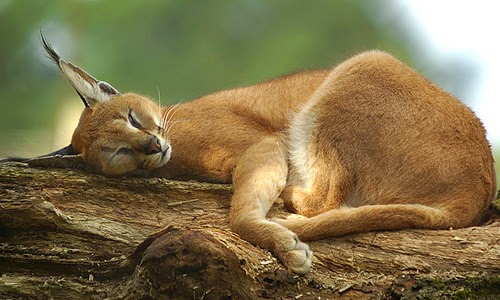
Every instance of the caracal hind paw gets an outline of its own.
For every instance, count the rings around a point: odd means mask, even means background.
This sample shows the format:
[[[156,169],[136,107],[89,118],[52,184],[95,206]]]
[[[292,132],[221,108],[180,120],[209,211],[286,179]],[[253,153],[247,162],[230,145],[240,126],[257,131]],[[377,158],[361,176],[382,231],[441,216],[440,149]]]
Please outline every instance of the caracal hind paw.
[[[289,241],[282,250],[279,256],[283,263],[293,272],[298,274],[303,275],[309,272],[312,266],[312,262],[313,252],[309,248],[307,244],[300,241],[295,233]]]

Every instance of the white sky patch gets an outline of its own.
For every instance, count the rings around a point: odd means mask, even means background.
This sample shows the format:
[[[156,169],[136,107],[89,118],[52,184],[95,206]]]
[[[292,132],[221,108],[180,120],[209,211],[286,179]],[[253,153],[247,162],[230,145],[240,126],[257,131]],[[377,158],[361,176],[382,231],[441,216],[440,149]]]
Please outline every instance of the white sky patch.
[[[487,0],[397,0],[398,7],[408,16],[421,35],[427,43],[426,47],[430,48],[429,55],[441,56],[458,55],[471,58],[479,65],[479,77],[472,89],[474,93],[469,102],[471,107],[483,122],[488,132],[488,137],[493,144],[500,145],[500,14],[500,1]]]

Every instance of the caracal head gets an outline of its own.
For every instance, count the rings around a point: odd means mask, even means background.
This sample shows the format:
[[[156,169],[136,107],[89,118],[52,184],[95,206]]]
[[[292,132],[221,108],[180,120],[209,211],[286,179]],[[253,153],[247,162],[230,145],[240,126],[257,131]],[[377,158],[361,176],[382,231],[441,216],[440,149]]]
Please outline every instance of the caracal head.
[[[61,59],[42,35],[42,40],[45,49],[52,59],[59,67],[81,98],[85,106],[78,125],[73,134],[70,147],[63,148],[81,156],[85,162],[104,174],[112,176],[139,173],[164,166],[169,160],[171,152],[170,142],[166,130],[167,125],[166,115],[162,113],[161,107],[144,96],[130,93],[122,94],[109,84],[103,81],[99,81],[80,68]],[[63,154],[68,154],[67,150]]]

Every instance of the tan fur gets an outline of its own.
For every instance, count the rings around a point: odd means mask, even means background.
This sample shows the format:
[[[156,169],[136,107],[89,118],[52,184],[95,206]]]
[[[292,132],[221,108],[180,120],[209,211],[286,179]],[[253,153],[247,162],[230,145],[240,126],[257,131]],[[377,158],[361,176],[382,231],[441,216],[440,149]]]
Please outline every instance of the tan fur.
[[[160,127],[159,122],[162,110],[156,104],[142,96],[134,94],[127,94],[114,97],[112,101],[95,103],[91,108],[86,108],[82,114],[78,126],[74,131],[71,143],[76,152],[81,154],[85,160],[106,175],[120,175],[134,172],[138,170],[151,170],[162,166],[169,160],[170,152],[166,153],[164,158],[160,152],[154,155],[145,154],[152,149],[151,138],[156,136],[165,151],[170,142],[165,128]],[[141,125],[140,130],[131,125],[128,119],[128,114],[132,111],[134,117]]]
[[[130,173],[139,169],[153,169],[152,176],[180,179],[196,179],[204,181],[234,183],[234,193],[231,204],[230,227],[244,239],[270,250],[295,272],[302,274],[310,270],[312,251],[298,239],[311,240],[359,232],[413,228],[445,229],[477,225],[496,192],[496,180],[491,152],[481,123],[468,108],[399,61],[384,52],[372,51],[355,56],[330,71],[310,71],[283,77],[256,85],[212,94],[179,106],[159,109],[157,105],[144,97],[133,94],[120,95],[86,109],[73,136],[73,146],[88,162],[107,174],[114,175]],[[144,166],[141,162],[149,156],[141,152],[152,134],[161,136],[164,141],[172,144],[172,157],[166,165],[161,161]],[[267,220],[266,213],[280,194],[288,209],[308,217],[296,220]],[[126,114],[131,107],[148,126],[145,131],[135,130],[127,124]],[[136,149],[115,161],[111,158],[120,146]],[[171,113],[165,126],[151,120],[164,120],[169,109]],[[165,128],[171,125],[173,129],[168,136]]]

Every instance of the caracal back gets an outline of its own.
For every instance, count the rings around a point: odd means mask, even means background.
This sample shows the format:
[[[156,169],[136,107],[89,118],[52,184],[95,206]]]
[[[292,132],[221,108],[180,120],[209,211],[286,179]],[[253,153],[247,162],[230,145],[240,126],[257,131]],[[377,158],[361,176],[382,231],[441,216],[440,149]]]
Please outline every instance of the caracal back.
[[[290,157],[292,165],[288,186],[282,194],[286,208],[312,218],[299,220],[287,220],[280,223],[298,233],[301,239],[310,240],[359,232],[413,228],[445,229],[478,225],[489,203],[496,196],[496,177],[490,148],[482,125],[473,112],[457,100],[391,56],[380,51],[370,51],[357,56],[336,67],[293,121],[290,131]]]

